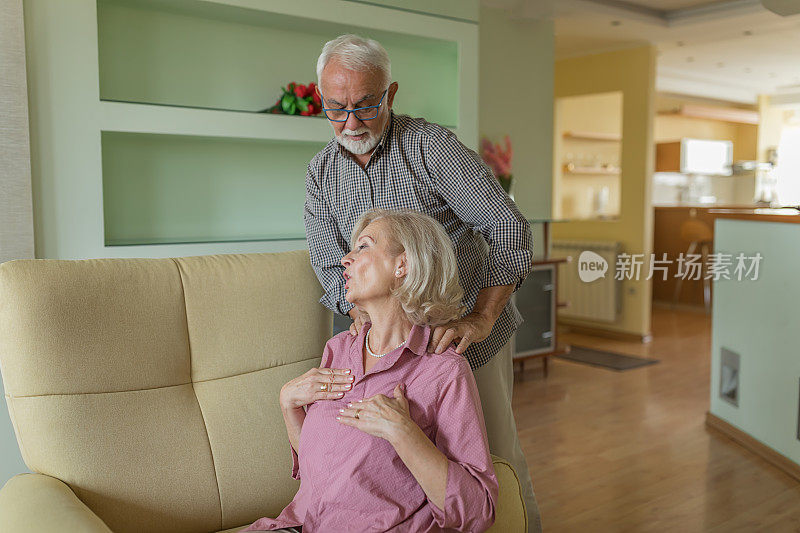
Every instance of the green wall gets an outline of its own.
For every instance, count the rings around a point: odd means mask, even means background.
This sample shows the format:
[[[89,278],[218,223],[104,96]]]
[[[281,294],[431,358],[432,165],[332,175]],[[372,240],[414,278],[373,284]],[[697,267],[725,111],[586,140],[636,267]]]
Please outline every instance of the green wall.
[[[102,136],[104,220],[106,245],[235,241],[267,239],[305,239],[303,216],[305,172],[308,162],[322,148],[322,144],[263,140],[105,132]]]
[[[316,60],[324,43],[347,31],[378,39],[390,54],[393,77],[401,86],[394,103],[396,111],[426,117],[431,121],[452,127],[458,127],[458,100],[452,96],[458,94],[458,48],[455,42],[417,36],[411,40],[406,35],[367,28],[271,14],[259,16],[251,12],[228,9],[208,13],[164,7],[154,9],[151,4],[142,0],[101,0],[98,4],[98,44],[101,99],[246,111],[259,111],[273,105],[280,94],[280,88],[291,81],[304,84],[316,80]]]
[[[710,412],[745,432],[796,463],[800,464],[800,442],[797,438],[798,412],[800,381],[800,336],[797,306],[800,301],[800,224],[717,219],[714,240],[715,253],[762,255],[758,279],[754,281],[720,280],[713,283],[712,354]],[[738,407],[720,398],[720,350],[726,348],[740,354]]]
[[[479,0],[437,0],[433,2],[429,0],[348,0],[350,1],[370,5],[379,5],[406,11],[431,14],[448,18],[476,22],[479,20],[479,14],[480,4]]]
[[[483,7],[480,12],[480,38],[479,129],[480,135],[499,142],[508,133],[514,148],[512,167],[514,178],[512,188],[517,204],[528,219],[551,219],[553,139],[554,26],[552,20],[520,20],[503,10]]]

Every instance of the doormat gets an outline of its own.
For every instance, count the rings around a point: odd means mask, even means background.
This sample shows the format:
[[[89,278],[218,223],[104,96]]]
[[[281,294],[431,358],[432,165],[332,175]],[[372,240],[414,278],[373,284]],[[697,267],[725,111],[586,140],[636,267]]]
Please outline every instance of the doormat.
[[[570,353],[558,356],[559,358],[576,362],[607,368],[618,371],[624,371],[660,362],[657,360],[637,357],[572,345]]]

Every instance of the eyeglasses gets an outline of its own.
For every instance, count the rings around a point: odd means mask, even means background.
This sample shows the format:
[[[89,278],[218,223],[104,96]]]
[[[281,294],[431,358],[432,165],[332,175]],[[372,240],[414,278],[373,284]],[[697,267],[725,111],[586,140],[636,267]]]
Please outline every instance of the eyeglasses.
[[[322,108],[329,121],[336,122],[346,122],[349,118],[350,113],[354,113],[356,117],[361,121],[371,120],[376,118],[383,100],[388,91],[388,87],[383,93],[379,102],[377,105],[357,108],[351,110],[340,108]]]

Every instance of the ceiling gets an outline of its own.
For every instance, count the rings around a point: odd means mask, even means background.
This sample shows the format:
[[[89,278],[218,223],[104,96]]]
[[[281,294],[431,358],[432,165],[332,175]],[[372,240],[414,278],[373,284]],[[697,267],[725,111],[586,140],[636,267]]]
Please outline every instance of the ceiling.
[[[624,3],[646,7],[654,10],[669,11],[695,7],[702,5],[712,4],[717,2],[720,0],[637,0],[630,0]]]
[[[755,104],[758,94],[800,94],[800,15],[781,16],[767,10],[759,0],[484,0],[484,4],[510,9],[521,18],[554,18],[556,59],[620,49],[650,43],[657,47],[657,90]]]

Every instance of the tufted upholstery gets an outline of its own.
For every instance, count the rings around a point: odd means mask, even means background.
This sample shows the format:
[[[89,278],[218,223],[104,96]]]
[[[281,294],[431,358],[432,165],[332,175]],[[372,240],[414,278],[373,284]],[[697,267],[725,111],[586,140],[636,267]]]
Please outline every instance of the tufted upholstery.
[[[21,260],[0,264],[0,364],[9,410],[24,461],[35,474],[16,476],[0,492],[0,528],[24,523],[26,532],[36,530],[30,517],[19,517],[34,499],[61,503],[54,508],[71,510],[81,531],[83,521],[117,532],[209,532],[241,527],[260,517],[277,515],[297,491],[298,483],[290,478],[291,461],[277,398],[282,384],[318,364],[322,347],[331,334],[331,314],[317,302],[322,292],[305,251],[272,254],[237,254],[159,259]],[[513,486],[507,519],[520,519]],[[43,516],[57,512],[52,509],[42,509]]]

